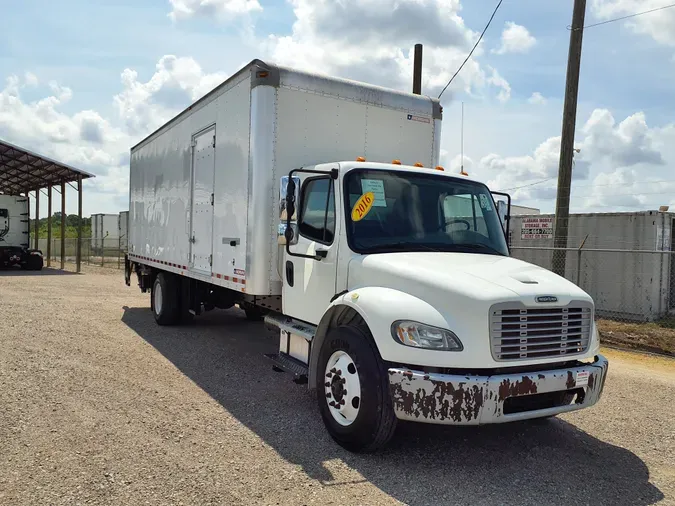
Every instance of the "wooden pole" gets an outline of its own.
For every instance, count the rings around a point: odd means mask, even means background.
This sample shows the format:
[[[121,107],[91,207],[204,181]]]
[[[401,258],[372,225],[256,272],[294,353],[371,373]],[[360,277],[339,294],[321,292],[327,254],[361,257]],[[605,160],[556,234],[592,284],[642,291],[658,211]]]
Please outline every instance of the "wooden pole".
[[[66,183],[62,181],[61,186],[61,228],[60,226],[61,234],[61,238],[60,242],[61,246],[61,258],[60,267],[63,271],[65,267],[65,242],[66,220]]]
[[[50,185],[47,189],[48,195],[47,224],[47,267],[51,266],[52,242],[52,186]]]
[[[583,33],[586,5],[586,0],[575,0],[574,5],[569,48],[562,130],[557,192],[556,209],[554,227],[554,248],[552,266],[552,271],[564,277],[566,264],[566,251],[568,235],[570,199],[573,163],[575,128]]]
[[[76,272],[79,273],[81,272],[82,232],[82,207],[83,199],[82,176],[78,176],[78,214],[79,218],[78,223],[77,237],[76,254]]]
[[[39,249],[39,219],[40,221],[39,214],[39,203],[40,189],[37,189],[35,199],[35,212],[34,235],[34,249]]]

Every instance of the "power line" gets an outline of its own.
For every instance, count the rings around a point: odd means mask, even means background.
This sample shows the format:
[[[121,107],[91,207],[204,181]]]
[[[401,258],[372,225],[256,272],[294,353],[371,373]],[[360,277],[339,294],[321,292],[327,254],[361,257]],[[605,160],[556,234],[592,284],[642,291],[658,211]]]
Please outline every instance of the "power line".
[[[652,184],[675,183],[675,180],[659,180],[657,181],[638,181],[630,183],[625,182],[619,183],[592,184],[588,185],[573,185],[569,188],[579,189],[577,188],[587,188],[604,187],[619,186],[623,187],[628,186],[634,186],[639,185]],[[541,184],[556,179],[552,177],[542,180],[516,187],[509,188],[501,191],[505,192],[512,191]],[[667,194],[672,192],[663,192]]]
[[[505,192],[522,189],[523,188],[534,186],[540,184],[550,181],[556,178],[558,176],[556,176],[539,181],[524,185],[516,187],[506,189],[501,191]]]
[[[632,18],[666,9],[675,7],[675,4],[668,5],[641,12],[636,13],[605,21],[585,26],[581,29],[586,29],[619,21],[627,19]],[[569,24],[566,29],[571,30],[572,28]],[[579,28],[574,29],[579,31]]]
[[[483,37],[491,23],[496,13],[503,1],[504,0],[499,0],[499,1],[494,10],[479,38],[475,44],[466,58],[438,96],[438,99],[440,99],[442,95],[470,58],[477,47],[481,41]]]

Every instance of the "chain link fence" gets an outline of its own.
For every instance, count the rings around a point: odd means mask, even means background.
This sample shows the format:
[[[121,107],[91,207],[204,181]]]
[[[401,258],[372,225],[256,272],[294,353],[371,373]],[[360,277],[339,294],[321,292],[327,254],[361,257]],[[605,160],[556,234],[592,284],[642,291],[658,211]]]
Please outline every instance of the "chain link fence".
[[[564,277],[578,285],[593,298],[596,310],[596,318],[603,340],[607,342],[675,355],[675,255],[674,251],[600,248],[565,248],[516,246],[511,248],[512,257],[558,272],[564,272]]]
[[[127,242],[125,238],[81,238],[81,258],[82,264],[122,269],[124,266],[124,256],[127,251]],[[47,262],[47,257],[48,249],[52,266],[61,261],[61,238],[52,238],[50,248],[48,248],[48,239],[38,239],[38,247],[42,252],[45,257],[45,265]],[[69,263],[75,263],[76,259],[78,240],[77,238],[65,238],[64,245],[65,261]]]

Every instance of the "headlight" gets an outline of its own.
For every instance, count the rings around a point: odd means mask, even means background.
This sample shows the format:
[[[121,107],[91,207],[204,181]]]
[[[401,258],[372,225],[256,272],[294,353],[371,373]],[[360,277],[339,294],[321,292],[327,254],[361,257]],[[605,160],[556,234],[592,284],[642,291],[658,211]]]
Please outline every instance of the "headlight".
[[[463,345],[457,336],[452,332],[448,330],[423,324],[417,322],[404,320],[400,320],[393,323],[391,329],[392,335],[394,339],[401,344],[412,347],[438,350],[455,351],[463,351]]]

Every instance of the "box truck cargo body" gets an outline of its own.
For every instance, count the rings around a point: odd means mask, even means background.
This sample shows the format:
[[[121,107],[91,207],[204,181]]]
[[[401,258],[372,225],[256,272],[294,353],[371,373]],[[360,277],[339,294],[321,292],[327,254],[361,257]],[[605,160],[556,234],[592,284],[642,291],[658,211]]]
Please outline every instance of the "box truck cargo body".
[[[41,269],[43,265],[42,251],[29,249],[30,239],[29,198],[22,196],[0,194],[0,268],[19,266],[24,269],[37,270]]]
[[[126,284],[135,276],[142,291],[150,291],[151,309],[158,325],[184,324],[203,311],[239,305],[250,319],[262,319],[279,330],[279,350],[267,358],[316,391],[319,410],[330,435],[341,445],[353,451],[375,450],[388,442],[399,419],[431,423],[460,424],[498,423],[553,415],[591,406],[599,400],[608,364],[600,354],[592,299],[576,286],[546,270],[510,258],[496,202],[486,185],[466,177],[448,174],[439,164],[442,109],[435,99],[269,65],[256,60],[131,149],[129,227],[129,250],[125,258]]]

